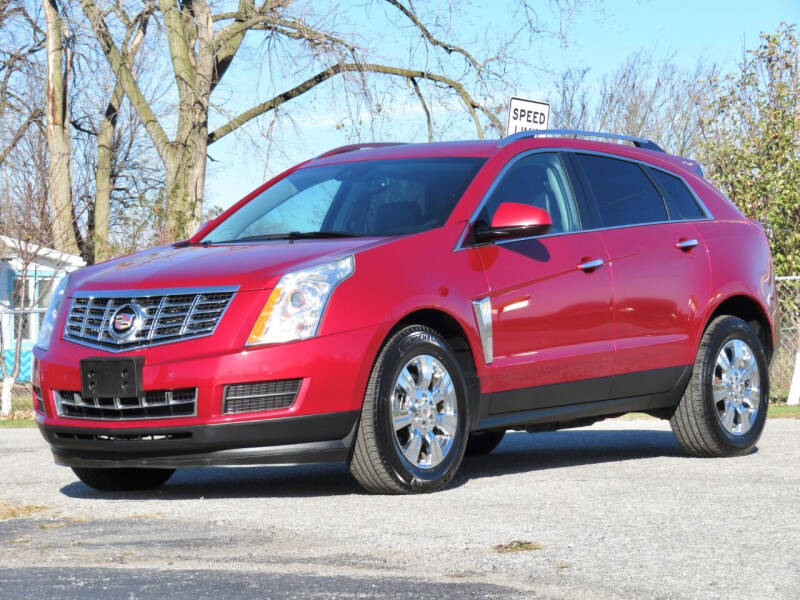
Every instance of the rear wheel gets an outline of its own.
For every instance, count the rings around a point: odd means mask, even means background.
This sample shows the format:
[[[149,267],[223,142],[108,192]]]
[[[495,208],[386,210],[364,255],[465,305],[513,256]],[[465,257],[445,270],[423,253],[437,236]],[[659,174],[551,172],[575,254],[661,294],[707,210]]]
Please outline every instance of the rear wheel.
[[[129,491],[155,489],[165,483],[174,473],[174,469],[121,468],[117,469],[107,468],[73,468],[72,470],[81,481],[92,488],[102,491]]]
[[[743,455],[751,451],[760,437],[766,420],[769,395],[769,381],[766,357],[760,341],[746,322],[733,316],[721,316],[714,320],[703,335],[690,382],[670,422],[677,439],[686,452],[693,456],[714,457]]]
[[[492,431],[473,432],[469,436],[465,453],[468,456],[482,456],[491,453],[501,442],[505,434],[504,430],[496,430]]]
[[[350,467],[351,473],[368,492],[386,494],[399,494],[435,491],[445,486],[452,479],[461,463],[466,445],[467,429],[466,381],[456,357],[446,342],[432,329],[422,326],[410,326],[401,330],[388,341],[377,359],[368,383]]]

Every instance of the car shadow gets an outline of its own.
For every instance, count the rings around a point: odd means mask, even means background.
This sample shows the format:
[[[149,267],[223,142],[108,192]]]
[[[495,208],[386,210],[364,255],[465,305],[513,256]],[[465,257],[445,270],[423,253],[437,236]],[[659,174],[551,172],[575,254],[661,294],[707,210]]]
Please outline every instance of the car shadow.
[[[655,430],[607,430],[577,429],[542,433],[508,432],[503,441],[493,453],[480,457],[466,457],[455,479],[448,487],[458,487],[476,478],[600,463],[660,457],[685,457],[672,432]],[[99,492],[77,481],[60,488],[62,493],[70,498],[101,499],[150,499],[167,500],[274,497],[318,497],[364,493],[343,464],[310,465],[227,468],[199,468],[178,470],[164,486],[155,490],[134,492]]]
[[[472,457],[466,456],[455,482],[488,476],[562,468],[591,464],[661,457],[686,457],[671,431],[645,430],[602,430],[580,429],[531,434],[524,432],[508,432],[499,446],[489,455]]]

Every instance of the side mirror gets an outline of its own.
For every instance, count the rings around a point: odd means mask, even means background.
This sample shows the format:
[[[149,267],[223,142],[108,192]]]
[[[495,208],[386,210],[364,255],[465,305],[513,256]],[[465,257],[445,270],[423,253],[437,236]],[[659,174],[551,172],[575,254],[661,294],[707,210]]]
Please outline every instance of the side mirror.
[[[550,216],[545,210],[526,204],[514,202],[502,202],[498,207],[494,215],[490,226],[482,225],[474,230],[474,239],[478,242],[489,242],[501,239],[509,239],[542,235],[546,233],[551,229],[552,223]]]

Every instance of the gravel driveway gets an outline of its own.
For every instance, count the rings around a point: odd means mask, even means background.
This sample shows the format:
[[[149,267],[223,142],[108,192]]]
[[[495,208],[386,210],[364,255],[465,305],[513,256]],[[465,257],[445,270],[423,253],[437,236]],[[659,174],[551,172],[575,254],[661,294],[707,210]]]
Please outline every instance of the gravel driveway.
[[[771,420],[756,453],[737,459],[695,459],[683,457],[666,422],[612,420],[588,428],[541,434],[509,433],[499,448],[487,457],[466,460],[454,483],[442,492],[424,496],[380,497],[363,495],[343,465],[187,470],[177,473],[164,488],[150,493],[101,494],[79,483],[68,469],[56,467],[37,430],[0,429],[0,507],[32,513],[0,521],[0,598],[120,599],[168,597],[213,598],[637,598],[800,598],[800,420]],[[519,552],[497,552],[494,547],[514,541],[532,542]]]

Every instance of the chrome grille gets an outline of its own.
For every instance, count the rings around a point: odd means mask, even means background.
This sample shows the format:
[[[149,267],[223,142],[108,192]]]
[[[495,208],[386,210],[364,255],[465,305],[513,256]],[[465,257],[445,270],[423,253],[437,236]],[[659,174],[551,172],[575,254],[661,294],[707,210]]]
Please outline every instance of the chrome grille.
[[[64,338],[80,344],[112,351],[122,351],[157,344],[183,340],[212,334],[230,303],[236,288],[227,287],[196,290],[168,290],[108,292],[76,292],[72,300],[64,331]],[[129,329],[122,334],[114,328],[115,315],[123,309],[135,314]]]
[[[54,397],[59,416],[71,418],[81,418],[105,420],[127,420],[192,416],[196,414],[197,388],[184,388],[172,390],[147,391],[138,397],[83,397],[80,392],[68,391],[54,391]]]
[[[253,383],[229,385],[225,388],[223,406],[223,414],[231,414],[284,409],[290,407],[294,402],[301,385],[302,379],[292,379],[290,380],[279,380]]]

